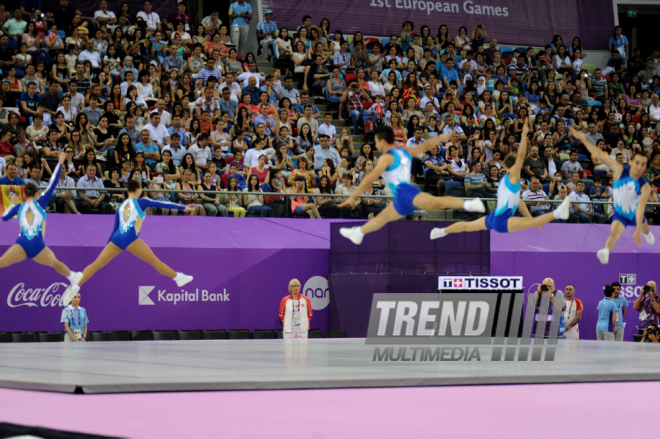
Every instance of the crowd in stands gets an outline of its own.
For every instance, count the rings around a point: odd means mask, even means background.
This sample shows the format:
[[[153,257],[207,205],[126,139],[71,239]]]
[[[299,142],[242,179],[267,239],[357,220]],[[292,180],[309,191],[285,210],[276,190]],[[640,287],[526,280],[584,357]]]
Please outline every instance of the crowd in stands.
[[[660,49],[648,55],[632,49],[618,26],[609,42],[612,56],[606,66],[591,66],[577,36],[566,46],[558,34],[544,49],[503,47],[482,27],[451,29],[441,24],[434,36],[429,26],[407,22],[388,38],[365,37],[360,31],[348,37],[323,18],[317,26],[307,14],[297,29],[278,28],[269,9],[257,26],[259,53],[245,52],[251,9],[243,0],[230,4],[230,23],[222,23],[216,10],[196,24],[182,2],[162,21],[148,0],[136,15],[125,2],[115,12],[102,0],[92,18],[83,17],[67,0],[60,0],[57,11],[42,11],[38,0],[8,10],[0,3],[0,67],[3,77],[0,93],[0,167],[3,185],[33,183],[44,187],[60,150],[69,154],[58,185],[81,190],[58,190],[49,208],[62,212],[113,212],[124,195],[103,188],[121,188],[129,178],[162,192],[149,192],[149,196],[195,206],[191,215],[236,215],[368,218],[384,208],[385,198],[359,198],[355,205],[339,209],[336,197],[308,197],[308,193],[351,194],[363,176],[375,167],[378,155],[368,136],[374,124],[391,124],[399,147],[416,145],[441,133],[454,133],[450,141],[413,162],[413,179],[434,193],[494,198],[506,154],[517,152],[524,123],[531,125],[528,153],[524,168],[523,198],[530,201],[533,215],[551,210],[548,199],[575,198],[570,222],[606,222],[611,214],[607,207],[583,201],[611,199],[612,173],[569,134],[569,127],[575,128],[625,166],[635,149],[647,152],[649,181],[660,182],[660,149],[655,126],[660,120]],[[260,73],[257,57],[275,62],[273,73]],[[388,191],[381,179],[365,195],[386,196]],[[264,195],[218,194],[219,189],[264,192]],[[331,111],[319,111],[315,104],[326,100]],[[658,216],[655,205],[647,208],[650,221]],[[356,146],[358,136],[364,134],[367,142]],[[656,190],[649,201],[658,202]],[[335,122],[345,118],[346,128]],[[285,192],[301,195],[283,198]]]

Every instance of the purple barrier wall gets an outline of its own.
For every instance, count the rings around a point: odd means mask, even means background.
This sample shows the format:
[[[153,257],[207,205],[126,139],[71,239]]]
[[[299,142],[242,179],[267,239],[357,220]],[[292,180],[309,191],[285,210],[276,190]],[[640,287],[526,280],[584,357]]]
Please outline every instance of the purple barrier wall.
[[[279,329],[278,313],[280,300],[287,294],[289,279],[298,278],[303,286],[303,293],[311,297],[315,312],[310,327],[326,330],[328,326],[329,221],[324,220],[236,218],[168,217],[149,216],[140,237],[151,246],[157,256],[177,270],[193,275],[195,280],[182,289],[127,252],[121,254],[82,287],[82,306],[89,310],[90,330],[247,329]],[[53,270],[30,260],[0,271],[0,331],[61,331],[59,299],[67,282]],[[49,215],[46,241],[57,256],[74,270],[80,270],[96,258],[106,243],[113,226],[114,216],[96,216]],[[0,227],[0,252],[4,252],[15,241],[18,230],[17,222],[13,220]]]
[[[491,276],[523,275],[525,291],[533,292],[546,276],[553,278],[557,289],[563,290],[568,283],[573,284],[576,289],[576,297],[582,301],[584,307],[583,318],[579,325],[581,339],[596,339],[597,304],[604,297],[602,290],[603,285],[618,281],[621,274],[634,275],[634,281],[622,287],[629,304],[626,320],[627,325],[625,335],[626,341],[632,341],[639,315],[631,306],[638,296],[642,286],[650,280],[658,280],[658,267],[660,267],[660,246],[649,247],[644,241],[640,249],[632,242],[634,228],[628,228],[619,241],[615,250],[611,255],[608,265],[602,265],[596,257],[596,252],[603,247],[609,233],[609,225],[571,225],[549,224],[544,227],[545,233],[532,229],[510,234],[491,233]],[[652,227],[656,236],[660,233],[660,227]]]
[[[350,337],[366,337],[373,293],[432,293],[437,291],[438,276],[450,274],[475,275],[488,275],[490,271],[490,240],[488,231],[470,234],[450,235],[440,240],[432,241],[428,238],[433,227],[449,225],[451,223],[426,221],[400,221],[389,224],[377,232],[366,236],[361,246],[356,246],[339,235],[339,228],[346,224],[331,224],[330,271],[330,291],[333,298],[330,305],[329,329],[346,329]]]
[[[570,45],[574,36],[580,36],[584,49],[606,49],[614,26],[612,3],[595,0],[586,0],[571,2],[551,2],[503,0],[493,0],[445,2],[420,0],[270,0],[274,14],[273,18],[279,28],[286,27],[293,31],[300,25],[303,15],[311,15],[313,24],[318,25],[324,17],[331,22],[331,30],[340,29],[345,35],[360,31],[367,35],[389,36],[393,34],[400,35],[404,21],[412,21],[415,26],[413,31],[417,33],[423,24],[429,25],[432,35],[436,35],[441,24],[446,24],[452,37],[456,36],[460,26],[467,26],[469,37],[475,25],[484,25],[489,38],[495,38],[508,44],[544,46],[551,43],[554,34],[562,35],[565,46]]]

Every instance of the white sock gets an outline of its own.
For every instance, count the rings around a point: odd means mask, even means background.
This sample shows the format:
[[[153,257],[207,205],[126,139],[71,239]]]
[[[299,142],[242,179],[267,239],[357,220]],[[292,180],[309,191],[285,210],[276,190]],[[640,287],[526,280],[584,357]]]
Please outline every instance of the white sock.
[[[80,287],[78,285],[74,285],[71,287],[76,294],[80,291]]]
[[[468,210],[468,207],[470,203],[473,200],[465,200],[464,203],[463,208],[464,210]]]
[[[174,281],[178,281],[182,279],[184,275],[182,274],[184,273],[178,272],[177,272],[175,277],[173,279]]]
[[[364,237],[364,233],[362,232],[361,227],[356,226],[354,229],[355,230],[355,234],[360,237]]]
[[[72,271],[71,270],[70,275],[66,276],[66,277],[71,283],[74,280],[77,273]]]
[[[642,231],[642,235],[645,237],[649,237],[650,236],[650,232],[648,233],[643,233]]]
[[[553,212],[553,215],[555,219],[560,219],[560,213],[559,209],[555,209]]]

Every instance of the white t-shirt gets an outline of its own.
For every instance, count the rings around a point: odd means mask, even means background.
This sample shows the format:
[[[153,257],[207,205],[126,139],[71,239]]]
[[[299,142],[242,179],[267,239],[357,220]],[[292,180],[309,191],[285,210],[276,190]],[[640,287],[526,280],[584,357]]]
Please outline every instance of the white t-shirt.
[[[99,10],[94,13],[94,18],[98,27],[100,27],[101,23],[96,20],[98,17],[105,18],[109,19],[116,18],[114,12],[108,11],[104,12],[101,10]],[[114,26],[112,24],[106,24],[107,29],[111,30],[110,29]]]
[[[649,107],[649,112],[650,116],[654,118],[656,120],[660,120],[660,105],[656,107],[652,104]]]
[[[200,147],[197,143],[188,148],[188,153],[193,154],[196,165],[205,166],[211,158],[211,151],[210,146]]]
[[[248,150],[245,154],[244,161],[244,166],[249,166],[249,168],[258,166],[259,162],[259,157],[263,155],[268,155],[263,149],[258,151],[254,148]]]
[[[221,83],[218,87],[221,92],[224,87],[229,87],[230,89],[231,94],[230,99],[235,101],[240,104],[239,95],[242,90],[240,86],[237,82],[233,82],[231,86],[228,86],[226,82]]]
[[[150,138],[151,142],[162,145],[165,144],[165,138],[169,136],[168,130],[164,126],[160,125],[156,127],[149,123],[142,128],[148,130],[150,133]]]
[[[157,25],[157,24],[161,22],[159,15],[155,12],[147,13],[144,11],[139,11],[136,17],[141,17],[146,22],[149,29],[156,29]]]

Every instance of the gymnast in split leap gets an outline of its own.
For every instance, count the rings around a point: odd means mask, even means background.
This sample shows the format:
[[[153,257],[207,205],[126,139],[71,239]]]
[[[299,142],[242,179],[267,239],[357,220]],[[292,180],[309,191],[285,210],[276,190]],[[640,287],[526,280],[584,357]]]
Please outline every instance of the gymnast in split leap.
[[[104,267],[115,257],[125,250],[153,266],[160,274],[172,278],[180,287],[192,281],[193,277],[173,270],[157,258],[152,251],[139,237],[140,230],[145,216],[144,210],[149,207],[158,208],[184,210],[183,205],[167,202],[156,201],[146,198],[140,198],[142,191],[140,183],[131,179],[127,184],[128,198],[121,204],[116,213],[114,229],[107,245],[95,261],[83,270],[82,277],[79,282],[75,282],[64,292],[63,299],[65,307],[80,290],[80,287],[100,269]],[[190,207],[185,207],[187,212]]]
[[[394,133],[391,127],[385,126],[375,128],[375,146],[381,154],[376,167],[371,173],[364,178],[358,187],[348,199],[338,206],[342,207],[354,203],[357,197],[366,191],[381,174],[392,193],[395,200],[374,218],[360,227],[340,228],[340,234],[357,245],[361,244],[364,235],[378,230],[389,222],[396,221],[419,209],[464,209],[471,212],[484,212],[485,208],[481,200],[477,199],[463,200],[449,196],[443,197],[434,197],[427,193],[421,192],[419,188],[411,183],[411,177],[412,157],[426,152],[443,142],[449,141],[451,134],[442,135],[424,142],[420,145],[409,148],[399,148],[394,145]]]
[[[29,182],[25,187],[26,201],[20,204],[12,191],[12,204],[3,214],[2,221],[8,221],[17,215],[20,226],[19,237],[14,245],[10,247],[0,259],[0,269],[22,261],[27,258],[31,259],[40,264],[52,267],[60,274],[64,276],[73,284],[77,283],[84,276],[79,272],[73,272],[63,263],[57,259],[51,249],[46,246],[44,239],[46,228],[46,214],[45,210],[59,179],[62,165],[67,155],[62,152],[59,157],[59,162],[52,174],[47,188],[40,194],[38,187]]]
[[[631,226],[637,226],[632,240],[640,247],[642,235],[649,245],[653,245],[656,239],[650,230],[644,214],[647,201],[649,200],[651,188],[644,176],[647,169],[647,156],[638,151],[634,152],[629,162],[630,168],[625,168],[587,140],[585,136],[571,127],[570,132],[574,138],[579,139],[588,150],[594,158],[598,158],[612,170],[614,179],[613,190],[614,213],[612,217],[611,228],[605,247],[597,252],[597,256],[602,264],[608,264],[609,256],[626,227]]]
[[[519,204],[521,187],[520,174],[526,155],[526,149],[528,141],[529,124],[525,120],[523,128],[520,144],[517,154],[510,154],[503,160],[503,166],[507,172],[499,182],[497,193],[497,205],[495,210],[487,216],[470,222],[457,222],[446,228],[434,228],[431,232],[430,239],[441,238],[451,233],[469,232],[489,229],[501,233],[514,232],[533,227],[539,228],[555,219],[568,219],[570,212],[570,201],[567,197],[556,210],[533,218],[524,202]],[[513,216],[518,207],[523,215],[522,218]]]

